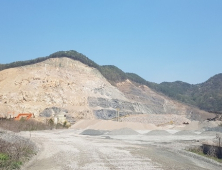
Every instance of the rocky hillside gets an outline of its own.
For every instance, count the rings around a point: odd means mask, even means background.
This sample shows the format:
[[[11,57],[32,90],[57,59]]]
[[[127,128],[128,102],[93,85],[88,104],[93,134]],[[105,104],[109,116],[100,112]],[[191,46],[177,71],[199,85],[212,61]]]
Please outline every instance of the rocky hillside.
[[[79,116],[87,118],[94,118],[93,111],[88,104],[89,97],[101,97],[111,99],[127,100],[121,92],[116,88],[110,85],[97,69],[85,65],[78,61],[66,58],[52,58],[39,63],[15,68],[13,68],[4,70],[0,72],[0,101],[1,113],[13,112],[20,113],[25,113],[30,112],[39,115],[44,109],[54,107],[67,109],[72,116]]]
[[[15,115],[19,113],[33,113],[37,116],[50,116],[50,109],[54,112],[65,112],[69,116],[77,119],[82,118],[87,118],[92,119],[96,118],[103,119],[113,119],[116,115],[116,110],[119,109],[120,116],[132,114],[172,114],[183,115],[192,120],[198,120],[205,119],[209,117],[214,117],[214,115],[196,108],[188,106],[172,100],[165,96],[157,93],[149,88],[148,86],[139,84],[130,79],[129,78],[130,74],[125,74],[113,66],[99,66],[87,58],[73,58],[65,55],[64,57],[54,55],[53,57],[31,60],[25,64],[21,62],[14,64],[14,69],[10,65],[2,65],[2,71],[0,71],[0,114],[4,115],[16,113]],[[113,74],[109,74],[113,69],[117,71]],[[116,82],[115,75],[119,76]],[[107,81],[108,77],[112,77]]]

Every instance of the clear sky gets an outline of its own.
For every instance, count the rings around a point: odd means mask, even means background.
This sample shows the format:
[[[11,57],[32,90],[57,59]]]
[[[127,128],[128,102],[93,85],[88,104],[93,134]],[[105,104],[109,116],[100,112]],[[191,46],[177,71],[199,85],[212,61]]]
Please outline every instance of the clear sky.
[[[75,50],[85,55],[92,60],[101,65],[114,65],[126,72],[132,72],[137,74],[149,81],[159,83],[165,81],[171,82],[179,80],[193,84],[201,83],[218,73],[222,73],[222,0],[40,0],[0,0],[0,63],[9,63],[15,61],[26,60],[46,56],[57,51],[66,50]]]

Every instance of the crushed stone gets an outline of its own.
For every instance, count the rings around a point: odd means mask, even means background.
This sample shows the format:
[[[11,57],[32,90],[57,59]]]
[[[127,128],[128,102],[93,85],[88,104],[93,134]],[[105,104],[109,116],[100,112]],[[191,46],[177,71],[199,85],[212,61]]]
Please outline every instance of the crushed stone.
[[[123,128],[121,129],[117,129],[112,131],[107,134],[108,135],[138,135],[139,133],[129,128]]]
[[[164,130],[153,130],[145,134],[148,135],[156,135],[161,136],[168,135],[172,135],[170,133]]]
[[[222,133],[222,126],[217,126],[219,127],[211,127],[205,128],[207,132],[208,131],[212,131]]]
[[[182,130],[177,132],[173,135],[197,135],[194,131],[186,130]]]
[[[215,138],[218,133],[221,137],[222,135],[222,133],[214,131],[205,131],[203,132],[199,135],[208,136],[215,136]]]
[[[95,136],[102,135],[106,132],[105,131],[99,130],[89,129],[84,130],[81,134],[82,135],[88,135]]]

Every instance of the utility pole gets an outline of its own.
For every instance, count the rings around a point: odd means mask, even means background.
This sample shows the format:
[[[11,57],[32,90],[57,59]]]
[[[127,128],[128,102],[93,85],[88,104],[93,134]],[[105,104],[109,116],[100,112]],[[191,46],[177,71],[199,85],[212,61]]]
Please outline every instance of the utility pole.
[[[218,139],[218,146],[220,147],[221,140],[221,136],[218,134],[216,134],[216,139]]]
[[[116,111],[116,119],[118,123],[119,121],[119,108],[117,108]]]

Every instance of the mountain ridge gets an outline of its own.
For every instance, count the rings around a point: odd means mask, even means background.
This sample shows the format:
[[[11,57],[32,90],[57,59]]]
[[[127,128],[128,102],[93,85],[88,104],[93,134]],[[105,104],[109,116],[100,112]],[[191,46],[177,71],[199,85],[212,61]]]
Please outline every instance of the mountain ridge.
[[[128,79],[135,82],[149,87],[157,92],[159,92],[175,100],[191,105],[196,106],[201,109],[209,112],[222,113],[222,73],[216,75],[210,78],[206,81],[202,83],[196,84],[191,84],[184,82],[180,81],[170,82],[163,82],[159,84],[152,82],[147,81],[138,75],[134,73],[126,73],[117,67],[113,65],[103,65],[101,66],[96,63],[84,55],[73,50],[68,51],[59,51],[52,54],[46,57],[42,57],[31,60],[23,61],[17,61],[12,63],[6,64],[0,64],[0,71],[10,68],[12,68],[34,64],[39,63],[51,58],[58,58],[65,57],[82,62],[82,63],[94,68],[98,69],[103,76],[113,85],[116,85],[117,83],[126,81]]]

